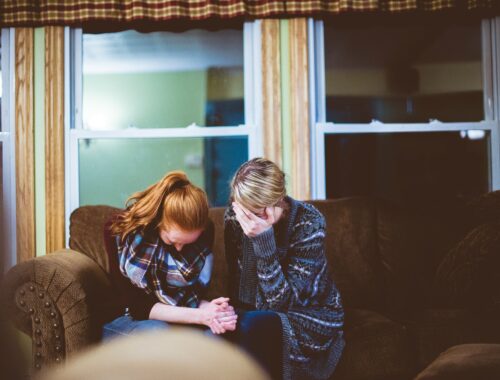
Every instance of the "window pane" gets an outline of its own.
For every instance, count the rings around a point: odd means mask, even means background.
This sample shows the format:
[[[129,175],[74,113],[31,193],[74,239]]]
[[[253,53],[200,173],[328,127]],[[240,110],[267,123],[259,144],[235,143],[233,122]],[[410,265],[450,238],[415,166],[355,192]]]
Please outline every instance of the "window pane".
[[[79,147],[80,178],[80,205],[97,204],[105,204],[121,207],[125,205],[126,199],[136,191],[141,190],[158,180],[170,170],[183,170],[193,182],[207,191],[211,206],[222,206],[227,204],[229,193],[229,181],[236,170],[248,157],[248,146],[247,137],[213,137],[207,138],[134,139],[92,139],[80,140]]]
[[[342,123],[366,123],[374,119],[384,122],[428,122],[430,118],[445,121],[479,121],[484,119],[481,56],[481,30],[479,21],[465,25],[450,25],[364,26],[360,24],[345,26],[325,25],[325,58],[326,114],[327,121]]]
[[[326,167],[326,189],[328,198],[334,198],[357,195],[377,196],[398,202],[412,204],[445,201],[452,199],[466,199],[487,192],[489,188],[489,164],[488,150],[490,137],[489,132],[479,131],[463,131],[459,132],[395,133],[359,134],[334,134],[326,135],[325,145]]]
[[[2,122],[2,116],[1,118],[2,112],[2,108],[3,90],[3,72],[1,62],[2,64],[2,47],[1,40],[2,42],[1,33],[0,31],[0,131],[4,130],[3,129]]]
[[[0,140],[0,236],[1,237],[3,242],[2,234],[3,228],[4,208],[3,207],[4,203],[3,198],[3,190],[4,186],[3,179],[3,144]]]
[[[244,124],[243,51],[243,30],[230,29],[217,31],[192,30],[181,33],[165,32],[140,33],[132,30],[115,33],[83,35],[83,128],[91,130],[116,130],[128,128],[158,128],[185,127],[193,123],[204,126]]]

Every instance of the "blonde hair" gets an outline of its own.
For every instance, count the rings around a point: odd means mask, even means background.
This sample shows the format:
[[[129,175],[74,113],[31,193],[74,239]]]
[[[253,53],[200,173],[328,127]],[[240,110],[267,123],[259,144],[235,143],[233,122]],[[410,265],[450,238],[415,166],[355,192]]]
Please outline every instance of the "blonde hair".
[[[190,182],[183,171],[174,171],[165,175],[161,180],[142,191],[134,193],[126,202],[126,210],[118,216],[110,228],[113,234],[120,235],[122,240],[130,233],[137,230],[142,230],[148,227],[161,228],[165,229],[173,227],[179,228],[184,231],[193,231],[205,228],[208,221],[208,201],[206,193],[201,189]]]
[[[286,196],[285,173],[273,162],[264,158],[255,158],[241,165],[231,181],[231,198],[253,211],[265,207],[274,206]]]

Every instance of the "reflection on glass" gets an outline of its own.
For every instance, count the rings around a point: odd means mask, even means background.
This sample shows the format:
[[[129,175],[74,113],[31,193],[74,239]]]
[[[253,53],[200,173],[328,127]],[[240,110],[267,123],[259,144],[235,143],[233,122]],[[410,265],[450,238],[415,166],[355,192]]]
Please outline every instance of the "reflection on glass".
[[[215,137],[208,138],[133,139],[92,139],[80,140],[79,147],[79,179],[80,205],[105,204],[123,208],[127,198],[135,192],[145,188],[158,180],[169,171],[182,169],[195,184],[206,190],[211,206],[226,206],[229,195],[229,181],[236,170],[248,157],[248,137]]]
[[[384,122],[428,122],[430,118],[445,121],[483,121],[483,88],[481,66],[481,30],[479,21],[468,25],[370,26],[336,26],[325,24],[325,59],[326,121],[350,123],[367,123],[375,119]]]
[[[83,128],[91,130],[116,130],[128,128],[158,128],[185,127],[192,124],[203,126],[244,124],[243,51],[243,31],[230,29],[217,31],[192,30],[181,33],[165,32],[141,33],[131,30],[115,33],[83,35]]]
[[[452,199],[465,200],[488,191],[489,187],[489,162],[488,151],[490,135],[487,131],[456,131],[454,132],[348,134],[336,134],[326,135],[325,143],[326,175],[326,189],[328,198],[362,195],[381,197],[405,204],[413,204],[444,201]]]

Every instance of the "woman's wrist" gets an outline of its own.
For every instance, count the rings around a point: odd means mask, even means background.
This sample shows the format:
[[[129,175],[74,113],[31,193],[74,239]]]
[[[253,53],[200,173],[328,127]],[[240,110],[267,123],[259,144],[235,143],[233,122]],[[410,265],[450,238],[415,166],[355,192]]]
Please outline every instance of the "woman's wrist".
[[[260,258],[270,257],[274,255],[276,250],[276,244],[274,236],[274,232],[273,228],[269,228],[263,232],[251,238],[250,239],[253,245],[255,255]]]
[[[205,314],[203,309],[177,306],[166,305],[159,302],[152,307],[149,315],[149,319],[153,319],[160,320],[167,322],[187,324],[204,324],[204,318]]]
[[[206,300],[201,300],[198,307],[199,308],[201,309],[202,308],[208,304],[210,304],[210,302]]]
[[[206,310],[198,308],[199,309],[194,309],[196,312],[196,320],[197,320],[196,324],[208,326],[209,324],[209,323]]]

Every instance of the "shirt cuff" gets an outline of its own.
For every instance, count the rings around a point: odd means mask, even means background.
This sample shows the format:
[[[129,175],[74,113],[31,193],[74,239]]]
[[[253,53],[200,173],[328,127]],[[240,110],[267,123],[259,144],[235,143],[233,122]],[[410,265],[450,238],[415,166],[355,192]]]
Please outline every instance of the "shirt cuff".
[[[254,250],[255,255],[260,258],[270,258],[274,256],[276,252],[276,244],[274,236],[274,230],[272,227],[267,230],[256,236],[251,238],[251,240]]]

